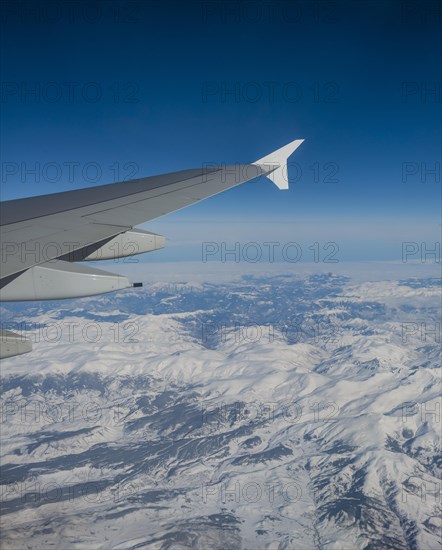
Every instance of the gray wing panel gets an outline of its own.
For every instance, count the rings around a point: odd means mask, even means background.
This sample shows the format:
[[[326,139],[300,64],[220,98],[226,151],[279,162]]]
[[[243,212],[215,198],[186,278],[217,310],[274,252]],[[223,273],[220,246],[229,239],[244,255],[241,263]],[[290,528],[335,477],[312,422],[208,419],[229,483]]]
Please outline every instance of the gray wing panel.
[[[263,166],[251,165],[228,165],[218,168],[190,170],[91,188],[5,202],[1,204],[1,279],[34,266],[59,257],[125,231],[139,224],[185,207],[273,170]]]
[[[33,219],[100,203],[114,199],[118,199],[143,192],[152,191],[174,184],[184,183],[200,176],[206,176],[217,169],[191,169],[162,175],[149,177],[111,184],[64,192],[21,199],[9,201],[3,201],[0,205],[0,222],[1,226]]]

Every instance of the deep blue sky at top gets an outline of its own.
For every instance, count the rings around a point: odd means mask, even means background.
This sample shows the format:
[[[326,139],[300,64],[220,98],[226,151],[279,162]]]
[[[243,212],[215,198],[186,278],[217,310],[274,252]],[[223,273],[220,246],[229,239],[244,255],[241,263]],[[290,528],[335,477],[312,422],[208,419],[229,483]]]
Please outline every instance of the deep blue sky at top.
[[[386,1],[308,2],[270,0],[239,2],[148,2],[111,0],[100,2],[5,2],[2,13],[2,86],[1,109],[2,200],[113,182],[128,176],[137,177],[213,163],[252,161],[296,138],[307,139],[293,158],[291,191],[281,193],[265,180],[248,184],[174,215],[170,220],[250,220],[258,225],[265,219],[298,220],[324,225],[324,236],[329,222],[347,220],[350,225],[364,219],[375,229],[396,223],[407,230],[404,240],[440,239],[441,55],[441,8],[439,2]]]

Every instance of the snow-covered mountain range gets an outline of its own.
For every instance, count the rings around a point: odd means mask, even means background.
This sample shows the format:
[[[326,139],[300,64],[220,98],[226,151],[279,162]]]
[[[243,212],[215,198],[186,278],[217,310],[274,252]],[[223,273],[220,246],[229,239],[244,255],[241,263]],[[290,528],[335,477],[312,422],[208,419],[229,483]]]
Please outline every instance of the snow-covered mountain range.
[[[1,431],[2,548],[167,549],[428,549],[441,548],[441,350],[440,345],[441,281],[434,278],[363,282],[330,273],[296,277],[292,275],[250,276],[224,283],[157,283],[136,290],[71,302],[16,304],[2,307],[2,322],[24,332],[35,341],[32,355],[2,360]]]

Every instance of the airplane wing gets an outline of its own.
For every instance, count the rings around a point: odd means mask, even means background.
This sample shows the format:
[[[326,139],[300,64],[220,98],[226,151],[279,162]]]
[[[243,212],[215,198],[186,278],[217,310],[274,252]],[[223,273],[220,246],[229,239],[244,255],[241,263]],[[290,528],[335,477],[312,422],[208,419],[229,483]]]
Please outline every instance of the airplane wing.
[[[304,141],[298,139],[253,163],[191,169],[172,173],[90,188],[3,202],[0,206],[0,301],[14,301],[68,298],[98,294],[131,287],[128,278],[75,263],[86,261],[119,258],[163,248],[166,240],[162,236],[133,228],[138,225],[193,204],[259,176],[267,176],[281,189],[288,189],[287,159]],[[1,330],[0,357],[15,355],[29,351],[29,344],[22,346],[13,332]]]

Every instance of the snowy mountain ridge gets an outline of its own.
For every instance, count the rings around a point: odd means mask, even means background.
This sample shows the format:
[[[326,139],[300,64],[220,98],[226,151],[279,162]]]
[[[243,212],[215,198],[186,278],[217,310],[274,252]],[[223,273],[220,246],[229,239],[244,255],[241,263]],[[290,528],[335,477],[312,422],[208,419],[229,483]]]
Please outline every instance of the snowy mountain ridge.
[[[295,278],[275,277],[196,287],[180,292],[157,285],[147,290],[78,301],[78,307],[70,309],[63,303],[34,306],[30,334],[40,341],[33,346],[39,350],[25,362],[18,357],[2,361],[2,521],[4,548],[24,547],[31,532],[34,547],[137,548],[242,548],[246,549],[441,548],[440,453],[440,288],[431,280],[395,281],[357,284],[332,274]],[[2,316],[22,323],[20,305],[3,310]]]

